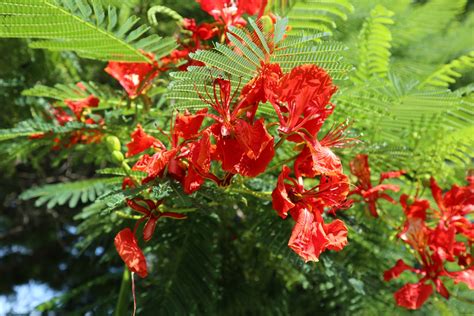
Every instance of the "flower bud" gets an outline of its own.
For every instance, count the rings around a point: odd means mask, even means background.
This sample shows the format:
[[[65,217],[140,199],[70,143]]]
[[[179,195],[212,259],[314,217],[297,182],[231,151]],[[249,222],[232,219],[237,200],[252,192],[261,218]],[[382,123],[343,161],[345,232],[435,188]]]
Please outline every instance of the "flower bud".
[[[111,157],[111,161],[115,163],[120,164],[124,161],[124,155],[119,151],[113,151]]]
[[[114,151],[120,151],[121,149],[121,144],[119,139],[115,136],[110,135],[105,138],[106,145],[109,150],[113,152]]]

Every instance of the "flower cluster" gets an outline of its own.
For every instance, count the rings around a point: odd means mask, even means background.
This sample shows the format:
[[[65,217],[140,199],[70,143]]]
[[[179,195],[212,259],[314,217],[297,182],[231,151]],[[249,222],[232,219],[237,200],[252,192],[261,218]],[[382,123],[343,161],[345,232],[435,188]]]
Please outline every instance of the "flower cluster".
[[[177,114],[167,135],[168,145],[146,133],[139,124],[131,136],[132,140],[128,143],[126,157],[130,158],[139,157],[131,169],[147,173],[142,183],[153,181],[157,178],[168,177],[177,180],[182,186],[184,192],[189,194],[198,190],[207,179],[219,186],[228,186],[235,175],[254,177],[264,173],[275,154],[275,150],[286,141],[294,143],[300,152],[295,158],[294,167],[295,178],[290,177],[290,168],[284,165],[273,194],[273,205],[281,217],[285,218],[289,212],[296,223],[288,245],[306,261],[317,261],[321,252],[327,249],[341,250],[347,242],[347,229],[342,221],[336,220],[328,224],[323,221],[324,209],[333,210],[343,206],[349,191],[348,179],[342,172],[342,163],[330,148],[341,146],[348,141],[343,136],[344,127],[340,126],[331,130],[319,140],[318,133],[324,122],[335,108],[329,101],[336,88],[332,83],[330,76],[322,69],[314,65],[302,65],[285,74],[277,64],[264,64],[256,77],[243,87],[239,95],[232,88],[230,80],[219,77],[212,80],[212,92],[206,87],[204,93],[199,93],[201,98],[212,110],[203,109],[193,114],[186,111]],[[278,121],[266,123],[264,118],[255,117],[260,103],[268,101],[272,104],[278,117]],[[303,177],[319,177],[319,185],[305,190]],[[277,136],[273,136],[267,128],[277,125]],[[133,179],[127,178],[123,183],[127,186],[135,186]],[[275,137],[280,138],[276,144]]]
[[[87,125],[97,125],[101,126],[104,122],[102,116],[91,113],[91,108],[95,108],[98,107],[100,100],[95,96],[91,94],[83,99],[77,99],[73,100],[69,99],[63,100],[66,107],[53,105],[49,109],[49,113],[53,121],[59,125],[63,126],[70,122],[81,122]],[[73,132],[66,137],[61,137],[50,132],[31,135],[29,139],[41,139],[52,135],[54,144],[53,149],[68,148],[78,143],[87,144],[99,142],[102,138],[102,133],[100,129],[85,129],[83,130],[78,130]],[[77,86],[81,91],[86,91],[86,87],[82,83],[78,83]]]
[[[470,289],[474,289],[474,258],[470,252],[474,238],[474,224],[466,217],[474,212],[474,177],[470,176],[468,180],[469,184],[463,187],[454,186],[444,194],[434,179],[431,178],[431,192],[438,207],[432,207],[428,200],[410,199],[407,195],[403,194],[400,199],[406,219],[401,232],[397,237],[414,250],[417,263],[412,267],[400,259],[395,266],[384,273],[384,281],[389,281],[400,276],[405,271],[411,271],[419,275],[421,279],[416,283],[407,283],[394,294],[395,299],[398,305],[409,309],[419,309],[433,293],[433,286],[436,291],[448,300],[450,294],[443,283],[443,278],[451,278],[455,284],[463,281]],[[449,262],[451,266],[457,265],[459,269],[453,272],[446,269]]]

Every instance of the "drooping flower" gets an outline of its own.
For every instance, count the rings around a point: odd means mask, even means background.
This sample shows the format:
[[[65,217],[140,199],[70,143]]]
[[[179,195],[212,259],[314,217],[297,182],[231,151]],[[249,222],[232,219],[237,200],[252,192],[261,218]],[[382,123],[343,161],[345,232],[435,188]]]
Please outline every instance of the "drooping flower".
[[[342,221],[336,220],[328,224],[324,223],[322,215],[326,207],[331,209],[343,204],[349,191],[349,184],[346,176],[342,174],[331,176],[322,176],[319,185],[313,188],[306,190],[300,182],[289,176],[291,170],[286,166],[284,166],[278,178],[277,185],[272,194],[272,199],[273,207],[282,218],[287,218],[288,212],[296,222],[291,235],[288,246],[306,261],[318,261],[321,253],[327,249],[339,251],[347,244],[347,229]]]
[[[350,163],[350,167],[351,173],[357,177],[358,181],[355,189],[350,192],[350,195],[357,195],[361,196],[363,201],[367,204],[370,212],[374,217],[378,217],[377,207],[376,204],[377,200],[381,198],[386,200],[395,205],[396,201],[384,192],[389,190],[390,191],[399,192],[399,186],[391,184],[381,184],[386,179],[397,178],[406,173],[404,170],[381,173],[379,182],[377,185],[373,186],[370,178],[371,174],[367,155],[363,154],[358,154]]]
[[[125,228],[118,233],[115,238],[114,241],[115,246],[118,253],[127,266],[130,271],[136,273],[141,277],[144,278],[148,275],[146,259],[142,251],[138,245],[136,238],[133,232],[129,228]]]
[[[139,63],[116,62],[110,61],[105,69],[105,71],[116,79],[125,90],[130,98],[135,98],[141,94],[150,87],[152,81],[159,73],[159,69],[154,55],[150,53],[144,54],[149,58],[152,63],[145,63],[147,62]]]

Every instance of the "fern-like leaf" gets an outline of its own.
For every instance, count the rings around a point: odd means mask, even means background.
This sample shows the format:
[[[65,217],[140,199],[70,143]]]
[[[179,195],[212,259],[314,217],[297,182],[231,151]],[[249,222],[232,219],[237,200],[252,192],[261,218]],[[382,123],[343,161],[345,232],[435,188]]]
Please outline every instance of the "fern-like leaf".
[[[189,55],[195,60],[202,62],[206,66],[198,67],[189,67],[187,72],[172,73],[173,80],[170,85],[170,92],[167,97],[175,101],[175,108],[198,108],[207,106],[200,98],[198,91],[203,92],[209,83],[209,79],[222,76],[230,79],[233,92],[241,88],[248,82],[257,75],[262,63],[278,63],[285,72],[297,66],[304,64],[316,64],[324,69],[336,80],[345,79],[352,66],[342,61],[342,57],[340,53],[346,47],[339,43],[323,41],[316,43],[312,39],[319,38],[321,34],[308,36],[304,34],[297,38],[289,37],[284,37],[288,22],[286,18],[277,20],[273,34],[269,34],[263,31],[257,22],[249,19],[249,29],[242,29],[230,27],[227,36],[232,46],[217,44],[213,50],[201,50]]]
[[[67,123],[63,126],[47,123],[43,121],[35,119],[32,119],[21,122],[13,128],[0,130],[0,141],[8,140],[20,137],[26,137],[42,133],[46,133],[50,132],[54,134],[62,134],[67,133],[78,130],[94,130],[100,127],[94,124],[85,124],[81,122],[71,122]]]
[[[67,203],[70,208],[75,208],[80,200],[83,203],[91,202],[110,189],[110,187],[118,184],[122,182],[122,178],[118,177],[112,178],[105,178],[91,179],[65,183],[51,184],[33,188],[25,191],[20,195],[20,198],[26,200],[36,198],[35,206],[40,206],[46,204],[49,210],[57,205],[64,205]]]
[[[333,30],[337,28],[337,23],[347,20],[349,13],[353,12],[354,8],[349,0],[277,0],[273,2],[273,7],[276,13],[289,18],[290,25],[292,29],[291,33],[294,34],[301,30],[310,30],[314,32],[326,32],[331,34]]]
[[[365,21],[359,36],[359,63],[353,78],[356,81],[364,81],[373,76],[380,77],[386,77],[389,69],[390,55],[391,55],[390,51],[392,38],[390,30],[386,26],[394,23],[391,17],[395,14],[381,5],[377,5],[370,13],[371,16]]]
[[[139,19],[134,16],[129,17],[124,24],[118,25],[117,9],[110,6],[106,10],[98,0],[91,0],[5,0],[0,3],[0,37],[17,38],[32,38],[41,40],[32,43],[30,47],[60,51],[73,51],[82,57],[108,61],[109,60],[135,62],[150,62],[143,52],[150,52],[155,54],[157,58],[167,55],[176,45],[173,39],[169,38],[163,39],[155,34],[148,36],[144,35],[150,28],[144,25],[137,26]]]
[[[474,51],[472,51],[467,54],[460,57],[441,67],[432,74],[426,79],[425,79],[421,85],[423,87],[427,86],[448,88],[450,84],[454,84],[458,78],[462,77],[462,73],[474,69]]]

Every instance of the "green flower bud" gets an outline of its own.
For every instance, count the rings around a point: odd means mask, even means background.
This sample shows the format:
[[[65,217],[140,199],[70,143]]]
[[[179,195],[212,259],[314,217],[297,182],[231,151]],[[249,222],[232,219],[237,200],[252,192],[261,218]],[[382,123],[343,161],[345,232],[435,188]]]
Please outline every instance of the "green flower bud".
[[[121,149],[121,144],[119,139],[115,136],[110,135],[105,138],[106,145],[109,150],[113,152],[114,151],[120,151]]]
[[[119,151],[113,151],[111,157],[111,161],[115,163],[120,164],[124,161],[124,155]]]

